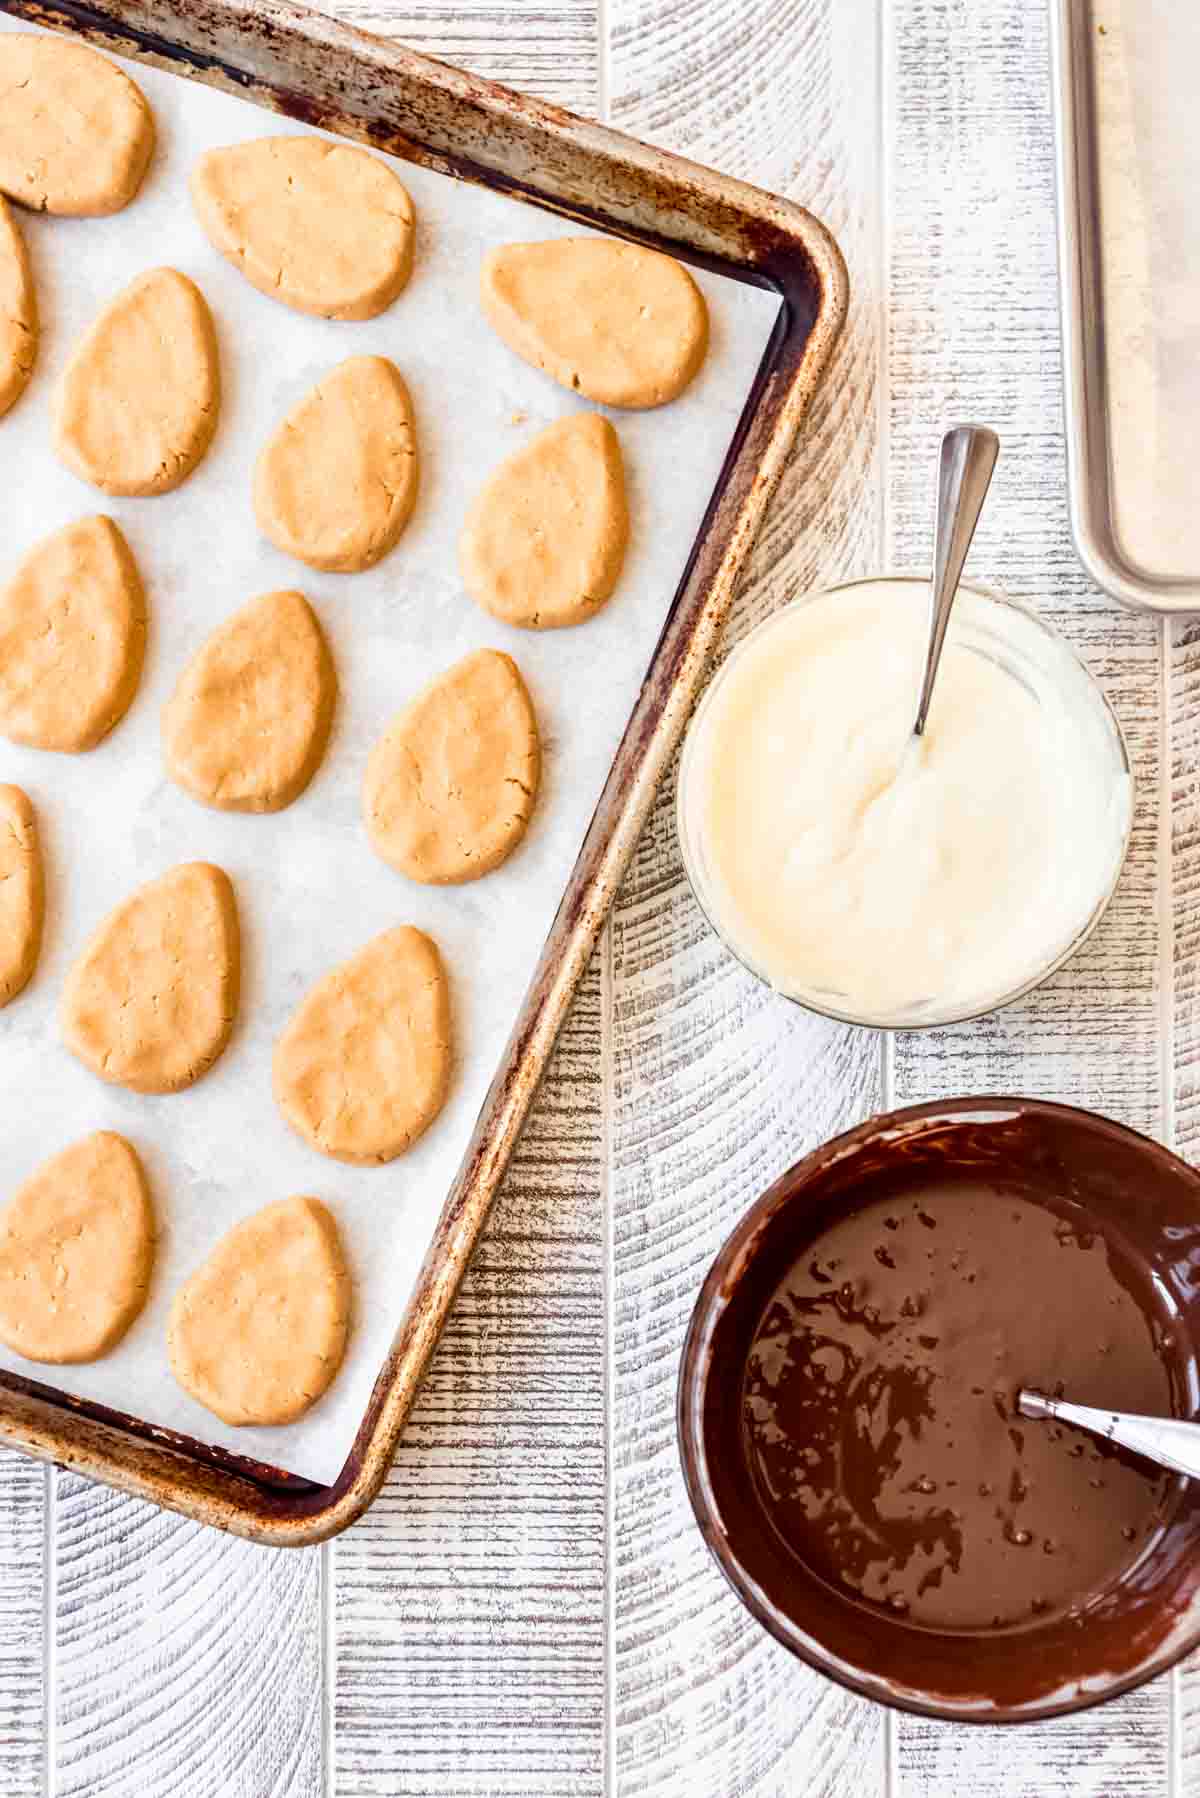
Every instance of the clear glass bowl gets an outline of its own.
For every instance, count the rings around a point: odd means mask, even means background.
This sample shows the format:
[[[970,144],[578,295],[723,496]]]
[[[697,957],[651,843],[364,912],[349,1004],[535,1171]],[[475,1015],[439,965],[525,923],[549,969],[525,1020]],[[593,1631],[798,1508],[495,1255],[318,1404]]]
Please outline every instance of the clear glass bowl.
[[[1014,987],[979,997],[966,1007],[927,999],[898,1011],[877,1014],[836,1001],[838,996],[779,983],[738,937],[734,923],[723,915],[696,821],[697,769],[706,722],[727,679],[748,652],[800,608],[831,595],[878,585],[928,589],[928,576],[874,576],[815,592],[778,611],[752,631],[726,660],[709,685],[690,724],[681,759],[677,793],[677,826],[684,867],[693,892],[709,925],[738,960],[767,985],[810,1010],[845,1023],[877,1029],[913,1029],[947,1025],[983,1016],[1022,997],[1062,967],[1090,936],[1110,903],[1128,850],[1133,818],[1133,781],[1129,757],[1120,725],[1101,689],[1060,634],[1028,608],[995,591],[973,583],[961,582],[951,629],[959,641],[990,658],[1035,691],[1049,679],[1068,705],[1072,700],[1085,707],[1100,752],[1110,763],[1098,773],[1124,785],[1126,801],[1118,853],[1113,858],[1110,876],[1076,935]],[[1016,637],[1003,632],[995,623],[994,608],[1001,607]]]

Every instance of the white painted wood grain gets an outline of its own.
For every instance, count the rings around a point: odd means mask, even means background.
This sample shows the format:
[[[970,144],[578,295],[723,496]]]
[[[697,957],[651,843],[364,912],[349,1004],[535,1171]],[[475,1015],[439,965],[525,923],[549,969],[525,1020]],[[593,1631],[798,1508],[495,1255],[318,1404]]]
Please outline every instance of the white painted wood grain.
[[[321,1551],[262,1550],[60,1472],[55,1474],[51,1521],[55,1566],[50,1608],[54,1767],[52,1790],[63,1798],[145,1798],[150,1792],[200,1798],[314,1798],[322,1789]]]
[[[598,116],[602,109],[600,96],[601,68],[598,0],[532,0],[408,0],[329,0],[323,9],[363,29],[398,39],[410,47],[588,116]]]
[[[1165,1060],[1169,1081],[1170,1139],[1177,1152],[1194,1162],[1200,1159],[1200,620],[1173,621],[1167,628],[1165,664],[1166,696],[1164,718],[1167,812],[1163,826],[1170,831],[1170,853],[1165,864],[1166,892],[1164,910],[1173,930],[1169,970],[1170,1024]],[[1200,1656],[1198,1652],[1183,1664],[1175,1679],[1176,1725],[1173,1741],[1178,1755],[1178,1788],[1181,1798],[1200,1798]]]
[[[899,1718],[892,1791],[904,1798],[990,1798],[993,1793],[1008,1798],[1167,1798],[1171,1791],[1168,1753],[1170,1740],[1163,1713],[1162,1687],[1152,1685],[1081,1716],[1021,1727],[1017,1730],[945,1725],[912,1717]]]
[[[1071,549],[1065,497],[1045,8],[982,0],[968,8],[945,0],[905,0],[891,14],[889,237],[889,551],[897,566],[927,565],[934,451],[943,425],[967,417],[994,425],[1002,439],[1001,464],[967,571],[1034,603],[1061,627],[1102,680],[1127,732],[1139,792],[1133,848],[1114,906],[1092,942],[1047,988],[983,1023],[896,1039],[890,1096],[898,1103],[956,1090],[1030,1093],[1089,1105],[1158,1135],[1170,1128],[1164,1089],[1164,975],[1173,947],[1163,935],[1161,766],[1163,689],[1160,626],[1124,611],[1088,584]],[[1082,1717],[1010,1734],[895,1720],[892,1793],[908,1798],[955,1792],[991,1795],[1167,1794],[1171,1773],[1173,1683],[1168,1679]]]
[[[604,1780],[604,1318],[600,1100],[601,989],[595,966],[583,985],[493,1216],[437,1353],[386,1490],[366,1518],[336,1543],[336,1789],[340,1797],[426,1795],[594,1798]]]
[[[617,1794],[876,1794],[884,1777],[882,1715],[799,1667],[749,1620],[721,1581],[694,1528],[679,1471],[673,1419],[678,1356],[694,1297],[709,1261],[737,1214],[799,1152],[877,1105],[879,1058],[875,1040],[818,1021],[764,992],[721,950],[702,923],[682,881],[668,789],[657,807],[613,916],[610,1181],[613,1304],[610,1550],[613,1784]],[[850,261],[853,306],[848,336],[759,542],[726,642],[806,587],[869,571],[879,560],[878,460],[879,236],[873,12],[822,4],[680,6],[668,0],[623,0],[611,8],[611,117],[622,127],[804,200],[832,224]]]
[[[1174,1147],[1191,1161],[1200,1158],[1200,619],[1172,622],[1167,641],[1167,702],[1164,721],[1167,730],[1170,810],[1169,914],[1173,929],[1171,968],[1171,1021],[1172,1109]]]
[[[49,1476],[46,1469],[8,1450],[0,1452],[0,1790],[6,1798],[30,1798],[43,1792],[46,1748],[42,1694],[45,1545],[45,1489]]]

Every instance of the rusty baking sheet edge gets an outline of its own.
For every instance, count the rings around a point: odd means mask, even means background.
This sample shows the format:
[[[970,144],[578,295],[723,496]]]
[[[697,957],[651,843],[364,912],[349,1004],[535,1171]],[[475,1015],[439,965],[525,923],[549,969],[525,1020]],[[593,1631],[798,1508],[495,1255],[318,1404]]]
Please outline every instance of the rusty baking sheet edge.
[[[99,47],[211,85],[409,160],[777,290],[785,302],[521,1011],[346,1464],[334,1485],[321,1486],[0,1371],[0,1441],[167,1508],[264,1544],[301,1547],[333,1536],[363,1513],[384,1481],[403,1427],[574,992],[694,700],[738,574],[845,319],[848,279],[830,233],[801,207],[538,101],[280,0],[127,0],[107,5],[0,0],[0,11],[85,38]]]

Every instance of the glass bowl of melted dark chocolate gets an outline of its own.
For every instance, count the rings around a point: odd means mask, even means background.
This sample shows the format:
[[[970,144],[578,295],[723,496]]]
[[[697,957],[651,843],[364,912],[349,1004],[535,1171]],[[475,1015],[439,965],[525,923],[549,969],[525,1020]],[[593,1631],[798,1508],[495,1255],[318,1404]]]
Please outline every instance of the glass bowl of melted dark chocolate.
[[[966,1720],[1021,1721],[1077,1709],[1149,1679],[1200,1642],[1200,1482],[1188,1482],[1062,1423],[1029,1422],[1016,1412],[1022,1386],[1109,1408],[1191,1418],[1200,1412],[1200,1174],[1147,1138],[1084,1111],[1033,1101],[981,1098],[916,1107],[874,1120],[806,1157],[745,1215],[714,1263],[696,1306],[680,1372],[679,1428],[685,1476],[699,1523],[719,1564],[747,1607],[798,1656],[857,1691],[921,1712]]]

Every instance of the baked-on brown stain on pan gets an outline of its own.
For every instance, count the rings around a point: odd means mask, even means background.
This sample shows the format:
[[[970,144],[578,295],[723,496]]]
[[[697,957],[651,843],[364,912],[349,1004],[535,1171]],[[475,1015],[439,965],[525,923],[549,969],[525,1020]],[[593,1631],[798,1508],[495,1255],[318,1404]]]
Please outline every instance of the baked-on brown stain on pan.
[[[1016,1417],[1016,1388],[1026,1383],[1095,1404],[1188,1416],[1197,1409],[1200,1326],[1200,1175],[1148,1140],[1089,1114],[1035,1102],[980,1099],[912,1109],[863,1127],[802,1161],[753,1207],[719,1255],[697,1305],[680,1375],[680,1429],[685,1472],[700,1524],[725,1573],[754,1612],[798,1654],[869,1695],[942,1714],[1002,1721],[1078,1707],[1147,1677],[1191,1645],[1200,1621],[1187,1615],[1200,1582],[1200,1488],[1071,1429]]]

